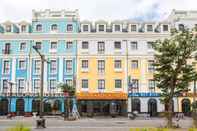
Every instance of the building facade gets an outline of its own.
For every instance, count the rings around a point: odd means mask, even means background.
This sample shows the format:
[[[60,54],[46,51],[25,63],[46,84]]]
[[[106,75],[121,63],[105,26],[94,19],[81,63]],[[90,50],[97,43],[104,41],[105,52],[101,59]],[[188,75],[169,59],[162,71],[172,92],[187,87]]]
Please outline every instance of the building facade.
[[[80,21],[79,18],[78,10],[72,11],[53,11],[49,10],[41,11],[37,11],[33,10],[33,17],[31,23],[23,21],[19,23],[13,23],[9,21],[0,24],[0,48],[1,52],[0,57],[0,94],[0,106],[0,112],[4,115],[9,111],[16,115],[30,114],[38,110],[38,99],[40,88],[40,57],[32,47],[36,45],[41,53],[45,55],[46,61],[44,65],[44,82],[45,112],[49,114],[54,111],[53,106],[56,112],[64,112],[64,101],[66,98],[58,87],[58,83],[65,83],[76,86],[76,95],[79,112],[83,115],[123,115],[135,111],[142,113],[148,113],[152,116],[156,116],[158,113],[166,110],[164,105],[160,103],[160,91],[156,88],[156,84],[153,77],[154,69],[153,65],[155,52],[152,48],[152,44],[155,40],[169,38],[170,36],[170,29],[175,27],[176,29],[187,28],[191,29],[197,25],[197,11],[179,11],[173,10],[169,17],[165,21],[147,22],[125,20],[108,22],[101,20],[95,22],[85,21]],[[190,93],[173,99],[174,105],[174,112],[182,112],[187,113],[191,111],[190,106],[193,100],[193,92],[194,86],[191,82]]]

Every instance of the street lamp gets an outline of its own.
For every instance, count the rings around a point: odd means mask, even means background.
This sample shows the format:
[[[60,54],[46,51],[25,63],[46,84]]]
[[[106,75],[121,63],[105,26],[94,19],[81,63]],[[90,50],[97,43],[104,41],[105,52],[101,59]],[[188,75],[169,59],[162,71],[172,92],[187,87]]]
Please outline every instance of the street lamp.
[[[38,46],[33,46],[33,49],[37,52],[41,59],[41,73],[40,80],[41,78],[40,83],[40,113],[39,114],[40,118],[41,119],[37,120],[37,127],[40,128],[46,128],[45,125],[45,119],[43,117],[43,89],[44,83],[43,85],[44,75],[44,62],[47,62],[47,60],[46,60],[44,55],[40,53],[40,52],[37,47]]]

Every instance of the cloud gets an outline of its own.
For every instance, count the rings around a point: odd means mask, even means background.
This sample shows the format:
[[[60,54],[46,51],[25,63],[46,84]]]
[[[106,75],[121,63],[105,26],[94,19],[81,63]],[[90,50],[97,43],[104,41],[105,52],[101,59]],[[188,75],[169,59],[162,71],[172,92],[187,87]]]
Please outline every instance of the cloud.
[[[54,0],[1,0],[0,9],[0,22],[7,20],[16,21],[26,20],[31,21],[32,13],[32,9],[46,9],[48,8],[56,10],[67,9],[73,10],[75,9],[79,9],[80,17],[82,20],[85,19],[95,20],[100,19],[112,20],[119,19],[135,19],[139,20],[150,21],[164,19],[170,13],[172,9],[191,10],[197,10],[197,0]]]

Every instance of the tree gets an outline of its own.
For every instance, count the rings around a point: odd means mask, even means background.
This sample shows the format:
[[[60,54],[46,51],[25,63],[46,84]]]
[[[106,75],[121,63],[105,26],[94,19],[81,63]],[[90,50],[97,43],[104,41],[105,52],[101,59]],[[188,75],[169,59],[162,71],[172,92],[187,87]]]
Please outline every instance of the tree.
[[[194,33],[188,29],[184,29],[180,31],[173,29],[171,33],[171,37],[163,40],[159,40],[154,43],[153,46],[156,52],[155,55],[155,62],[154,64],[155,68],[154,79],[155,79],[157,83],[157,87],[161,90],[161,101],[162,103],[167,105],[168,106],[167,115],[166,114],[167,120],[167,127],[173,127],[172,115],[173,101],[173,97],[180,95],[183,93],[188,91],[188,87],[190,82],[191,82],[195,79],[197,75],[192,64],[187,61],[192,59],[194,53],[197,49],[197,39],[196,35],[192,34]]]
[[[72,109],[71,104],[72,106],[71,102],[72,104],[72,99],[71,98],[75,96],[75,88],[72,86],[67,85],[69,84],[62,83],[60,84],[59,85],[59,89],[60,87],[63,93],[64,93],[67,98],[66,99],[66,103],[67,111],[66,116],[69,117],[69,115]]]

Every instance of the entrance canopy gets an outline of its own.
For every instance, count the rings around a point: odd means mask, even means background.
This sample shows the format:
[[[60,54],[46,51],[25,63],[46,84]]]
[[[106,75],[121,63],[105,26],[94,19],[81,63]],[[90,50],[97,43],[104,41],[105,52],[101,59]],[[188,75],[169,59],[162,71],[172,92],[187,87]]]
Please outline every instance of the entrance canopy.
[[[77,99],[80,100],[127,100],[127,94],[125,93],[77,93]]]

